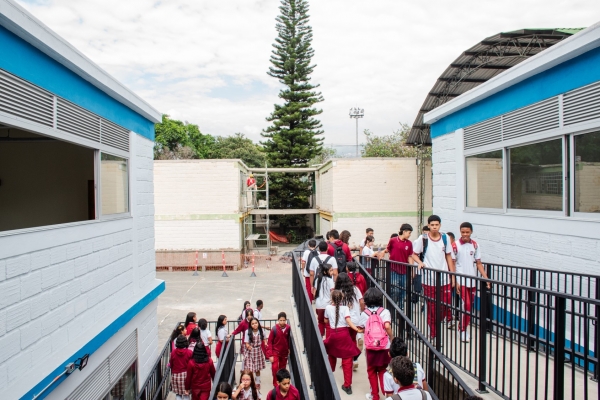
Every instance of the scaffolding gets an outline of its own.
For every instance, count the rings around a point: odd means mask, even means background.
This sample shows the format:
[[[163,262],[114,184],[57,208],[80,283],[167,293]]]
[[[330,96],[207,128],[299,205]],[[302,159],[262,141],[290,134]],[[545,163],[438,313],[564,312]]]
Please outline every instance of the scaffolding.
[[[243,233],[245,253],[251,253],[270,255],[271,253],[270,223],[269,210],[269,185],[268,170],[266,167],[263,172],[259,172],[249,173],[242,175],[242,185],[243,189],[242,198],[245,199],[244,204],[245,213],[243,215]],[[254,187],[248,185],[248,180],[252,175],[256,180]],[[260,177],[264,178],[262,186],[257,186]],[[265,193],[265,199],[259,199],[259,193]]]

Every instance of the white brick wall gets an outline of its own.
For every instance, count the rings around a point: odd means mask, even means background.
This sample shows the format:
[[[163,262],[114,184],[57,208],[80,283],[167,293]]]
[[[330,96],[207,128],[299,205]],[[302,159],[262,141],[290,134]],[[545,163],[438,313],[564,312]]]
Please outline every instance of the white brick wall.
[[[180,220],[176,221],[156,221],[156,250],[214,250],[229,249],[240,250],[240,222],[232,220]]]
[[[131,165],[132,218],[102,222],[94,221],[60,227],[49,227],[27,233],[13,234],[9,232],[0,236],[0,385],[6,398],[19,398],[56,368],[58,363],[71,356],[99,332],[126,310],[125,306],[155,287],[154,229],[153,225],[152,142],[133,133]],[[150,329],[146,342],[155,351],[157,334]],[[75,374],[68,379],[77,379]],[[152,314],[156,318],[155,310]]]
[[[576,218],[527,215],[504,215],[498,214],[465,212],[463,205],[464,195],[460,197],[463,186],[457,180],[463,179],[464,171],[457,170],[457,166],[464,165],[461,152],[455,144],[461,142],[459,133],[451,133],[433,139],[433,185],[434,189],[433,212],[442,218],[442,230],[458,233],[460,223],[468,221],[474,224],[474,237],[480,244],[484,261],[510,265],[518,265],[598,275],[600,270],[600,237],[599,222],[592,220],[585,220]]]

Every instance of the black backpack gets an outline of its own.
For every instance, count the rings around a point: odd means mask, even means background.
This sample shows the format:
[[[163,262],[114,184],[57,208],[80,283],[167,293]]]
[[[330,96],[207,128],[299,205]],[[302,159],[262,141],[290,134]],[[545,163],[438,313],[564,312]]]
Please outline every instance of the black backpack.
[[[332,256],[328,256],[323,260],[322,261],[320,257],[317,258],[319,265],[316,272],[315,278],[312,285],[316,287],[318,280],[319,279],[323,277],[324,264],[328,264],[329,259],[333,258]]]
[[[343,244],[342,246],[338,246],[332,242],[331,246],[332,245],[334,249],[334,257],[337,263],[338,267],[338,273],[347,272],[346,267],[346,256],[343,250]]]
[[[308,256],[305,266],[305,268],[307,272],[310,270],[310,266],[312,262],[315,257],[318,259],[319,254],[316,249],[312,250],[311,250]]]

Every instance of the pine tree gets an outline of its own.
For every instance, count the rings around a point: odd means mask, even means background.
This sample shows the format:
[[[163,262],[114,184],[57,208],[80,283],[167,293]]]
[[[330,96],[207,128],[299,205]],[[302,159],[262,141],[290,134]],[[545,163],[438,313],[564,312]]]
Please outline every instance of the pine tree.
[[[277,33],[270,61],[272,65],[267,74],[278,79],[285,87],[279,92],[279,97],[285,101],[283,105],[275,104],[274,110],[266,120],[272,123],[261,135],[268,140],[263,142],[267,156],[269,167],[304,167],[308,165],[308,161],[321,153],[323,139],[318,136],[323,134],[321,122],[314,117],[321,114],[323,110],[312,107],[317,103],[323,101],[322,93],[315,91],[319,86],[310,83],[310,76],[316,66],[310,63],[315,51],[311,48],[312,36],[312,29],[309,25],[308,4],[307,0],[282,0],[276,26]],[[305,176],[273,174],[270,181],[270,208],[309,208],[309,196],[312,192],[312,181]],[[279,218],[280,225],[285,228],[302,222],[293,220],[299,217]]]

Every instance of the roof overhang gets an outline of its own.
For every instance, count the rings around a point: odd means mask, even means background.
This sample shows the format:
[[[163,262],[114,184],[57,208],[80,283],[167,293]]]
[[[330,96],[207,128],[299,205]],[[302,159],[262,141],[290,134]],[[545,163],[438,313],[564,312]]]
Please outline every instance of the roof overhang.
[[[529,58],[463,94],[443,104],[424,115],[423,120],[424,124],[432,124],[455,112],[503,90],[515,84],[578,56],[600,46],[600,22],[586,29]]]
[[[36,18],[12,0],[0,0],[0,24],[5,28],[66,67],[73,72],[113,98],[154,123],[161,122],[162,114],[129,89],[115,79]]]

